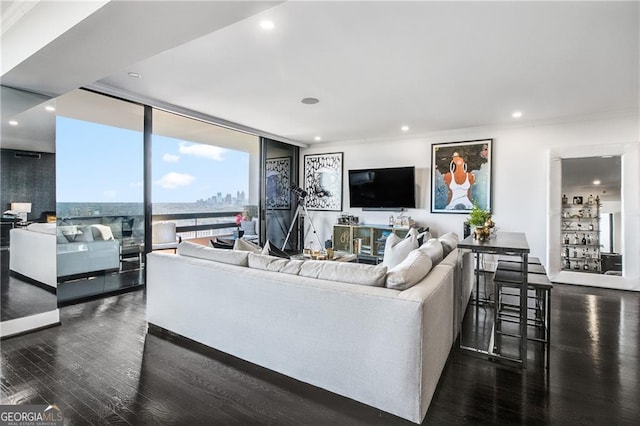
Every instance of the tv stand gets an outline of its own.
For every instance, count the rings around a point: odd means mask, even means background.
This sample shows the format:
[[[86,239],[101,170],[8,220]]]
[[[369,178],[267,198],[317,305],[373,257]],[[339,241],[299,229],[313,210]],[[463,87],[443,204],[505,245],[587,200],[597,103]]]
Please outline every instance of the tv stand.
[[[376,258],[380,261],[384,255],[384,250],[387,237],[391,234],[395,234],[401,238],[405,237],[410,228],[408,227],[393,227],[386,225],[345,225],[337,224],[333,226],[333,244],[334,250],[352,253],[365,257]]]

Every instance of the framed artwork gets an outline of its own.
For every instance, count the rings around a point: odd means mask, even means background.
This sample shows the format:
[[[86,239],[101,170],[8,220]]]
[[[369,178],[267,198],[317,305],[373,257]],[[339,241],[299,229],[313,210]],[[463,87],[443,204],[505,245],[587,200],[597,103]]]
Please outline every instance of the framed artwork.
[[[493,139],[476,140],[436,144],[432,144],[431,171],[431,213],[461,213],[468,214],[475,203],[483,210],[491,210],[492,204],[492,147]]]
[[[265,163],[265,177],[266,187],[265,191],[266,205],[266,209],[287,210],[291,208],[290,182],[291,164],[291,157],[276,158],[267,159]]]
[[[342,211],[342,204],[343,152],[335,153],[307,155],[304,156],[304,188],[308,193],[306,200],[306,206],[308,210]]]

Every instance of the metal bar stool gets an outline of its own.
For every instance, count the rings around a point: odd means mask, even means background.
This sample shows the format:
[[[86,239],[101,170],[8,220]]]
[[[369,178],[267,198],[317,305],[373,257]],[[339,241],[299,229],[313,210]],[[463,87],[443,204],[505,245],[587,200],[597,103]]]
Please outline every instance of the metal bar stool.
[[[553,287],[542,266],[534,264],[528,266],[529,272],[527,276],[528,282],[528,290],[534,294],[527,297],[534,301],[533,306],[527,309],[534,312],[533,319],[526,315],[528,327],[533,327],[535,331],[534,337],[526,337],[530,340],[541,343],[545,354],[545,366],[548,372],[550,361],[550,321],[551,291]],[[508,303],[504,300],[504,296],[515,296],[504,292],[504,288],[520,288],[522,280],[522,263],[503,261],[499,263],[494,277],[495,291],[497,296],[494,317],[496,334],[494,339],[497,352],[501,350],[502,342],[501,336],[520,337],[518,334],[510,333],[503,331],[502,322],[519,323],[520,319],[519,304],[513,303]]]

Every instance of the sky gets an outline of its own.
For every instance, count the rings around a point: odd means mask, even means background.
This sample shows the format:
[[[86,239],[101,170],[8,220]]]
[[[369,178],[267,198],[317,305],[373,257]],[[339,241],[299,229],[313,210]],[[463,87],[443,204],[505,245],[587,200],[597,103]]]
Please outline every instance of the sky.
[[[143,197],[143,137],[141,132],[58,116],[56,122],[56,202],[143,202]],[[248,197],[249,165],[249,153],[160,136],[154,135],[152,147],[152,169],[153,173],[152,202],[194,202],[200,199],[205,199],[220,192],[235,196],[237,191],[245,191]]]

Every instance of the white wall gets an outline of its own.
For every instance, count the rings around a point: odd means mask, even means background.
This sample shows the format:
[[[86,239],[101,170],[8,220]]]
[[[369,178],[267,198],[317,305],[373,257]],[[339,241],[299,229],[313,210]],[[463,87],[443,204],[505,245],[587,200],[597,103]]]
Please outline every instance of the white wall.
[[[320,144],[301,150],[301,155],[344,151],[344,173],[343,210],[359,216],[367,223],[387,223],[390,212],[364,212],[360,209],[350,209],[348,203],[347,170],[357,168],[413,165],[417,167],[418,195],[418,209],[412,209],[408,212],[420,225],[429,226],[436,235],[452,231],[462,234],[463,223],[467,216],[463,214],[433,214],[429,211],[431,144],[458,141],[493,138],[493,217],[499,230],[526,233],[532,254],[546,260],[547,242],[549,151],[564,147],[573,147],[584,151],[586,157],[591,153],[591,146],[607,144],[625,144],[638,145],[640,140],[640,129],[637,114],[621,114],[613,117],[604,117],[529,126],[504,128],[478,128],[457,130],[418,137],[399,138],[394,140],[362,141]],[[330,238],[331,229],[339,212],[311,212],[312,219],[322,240]],[[635,170],[625,169],[627,190],[640,192],[639,158],[635,158]],[[627,240],[632,239],[639,245],[638,226],[628,226]],[[638,221],[639,211],[635,210],[626,215],[626,221]],[[626,200],[636,204],[638,200]]]

